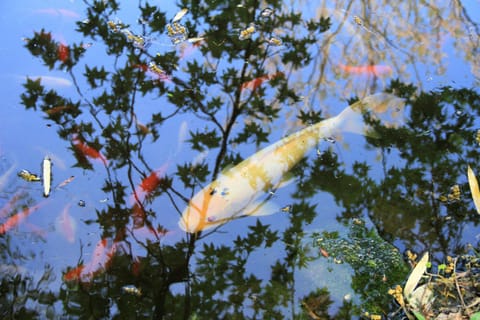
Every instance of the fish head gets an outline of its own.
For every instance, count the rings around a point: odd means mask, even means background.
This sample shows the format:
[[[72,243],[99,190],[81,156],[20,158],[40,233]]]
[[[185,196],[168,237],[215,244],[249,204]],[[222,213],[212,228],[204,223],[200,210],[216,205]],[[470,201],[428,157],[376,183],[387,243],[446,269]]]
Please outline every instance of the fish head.
[[[185,231],[190,233],[194,233],[217,226],[224,223],[221,217],[222,213],[228,211],[229,203],[228,199],[223,191],[216,188],[211,184],[200,191],[190,200],[188,205],[183,212],[179,224],[180,228]]]

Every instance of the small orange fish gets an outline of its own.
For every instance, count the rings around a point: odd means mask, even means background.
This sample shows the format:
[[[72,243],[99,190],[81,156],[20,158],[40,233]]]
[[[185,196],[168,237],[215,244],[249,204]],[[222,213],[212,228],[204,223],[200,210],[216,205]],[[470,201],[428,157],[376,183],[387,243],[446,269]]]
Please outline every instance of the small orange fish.
[[[361,75],[373,75],[378,77],[381,76],[387,76],[391,75],[393,71],[391,67],[387,65],[374,65],[356,66],[352,66],[348,65],[338,64],[339,68],[346,73],[350,74]]]
[[[48,109],[49,110],[45,110],[45,114],[46,113],[49,115],[53,115],[59,113],[60,113],[66,110],[74,108],[72,106],[68,106],[60,105],[62,106],[58,106]]]
[[[139,69],[144,72],[146,72],[150,69],[149,68],[147,64],[135,64],[131,66],[134,68],[135,68]]]
[[[163,178],[163,176],[168,167],[169,163],[166,163],[159,168],[151,172],[148,176],[144,178],[134,192],[133,198],[131,200],[131,204],[134,204],[136,201],[143,202],[143,200],[149,196],[156,190]]]
[[[72,140],[74,147],[80,152],[87,157],[97,160],[99,160],[106,166],[108,165],[108,161],[104,155],[97,150],[91,147],[79,138],[78,135],[74,135],[73,139]]]
[[[321,248],[320,247],[320,252],[322,256],[327,257],[329,257],[329,255],[327,251],[325,249]]]
[[[0,234],[4,234],[10,230],[14,228],[24,221],[29,215],[40,208],[43,204],[44,203],[40,203],[31,207],[23,209],[23,210],[15,214],[9,218],[2,224],[0,226]]]
[[[273,74],[261,76],[252,80],[245,82],[241,85],[241,90],[248,89],[252,91],[254,91],[266,81],[268,81],[274,79],[278,77],[283,77],[285,73],[281,72],[277,72]]]
[[[61,188],[65,186],[74,180],[75,176],[70,176],[70,177],[66,179],[57,186],[56,188]]]
[[[80,277],[85,267],[83,264],[81,264],[76,267],[71,269],[64,274],[63,277],[64,281],[79,281],[80,279]]]
[[[146,213],[144,208],[142,204],[144,200],[150,196],[157,189],[163,178],[163,176],[168,166],[168,162],[156,170],[152,171],[148,176],[143,179],[139,185],[135,188],[134,192],[130,198],[130,203],[132,206],[132,213],[135,230],[136,229],[144,226],[146,217]]]
[[[65,63],[69,58],[69,53],[70,51],[68,46],[62,43],[60,43],[57,48],[57,55],[59,60]]]

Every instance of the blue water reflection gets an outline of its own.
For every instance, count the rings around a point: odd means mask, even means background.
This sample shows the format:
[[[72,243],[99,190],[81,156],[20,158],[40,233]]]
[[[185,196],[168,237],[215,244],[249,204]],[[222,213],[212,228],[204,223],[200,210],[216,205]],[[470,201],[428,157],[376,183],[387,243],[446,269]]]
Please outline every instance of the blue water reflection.
[[[319,247],[312,235],[348,238],[354,219],[366,220],[364,237],[376,248],[392,249],[398,259],[407,248],[419,252],[430,250],[438,263],[447,255],[462,254],[467,243],[477,244],[478,229],[466,177],[466,163],[473,165],[478,157],[475,133],[478,126],[478,96],[468,88],[476,88],[480,77],[479,58],[478,6],[475,2],[409,6],[371,2],[338,2],[331,9],[301,2],[269,4],[270,15],[259,2],[198,4],[183,2],[181,8],[170,3],[128,2],[115,11],[115,1],[51,1],[0,4],[4,37],[0,50],[3,60],[0,73],[3,102],[0,112],[0,202],[2,287],[9,293],[2,299],[3,317],[21,316],[119,318],[304,318],[344,312],[354,319],[366,311],[387,316],[390,298],[384,291],[404,280],[409,267],[399,262],[396,267],[378,269],[379,261],[395,257],[368,252],[367,267],[356,265],[350,252]],[[300,129],[336,115],[357,99],[388,90],[406,101],[408,118],[403,131],[377,127],[376,139],[350,133],[329,136],[311,145],[311,152],[281,181],[262,193],[278,208],[293,208],[257,218],[229,212],[204,217],[210,223],[224,219],[217,229],[187,234],[178,224],[182,212],[196,193],[250,155]],[[42,182],[26,182],[16,175],[22,168],[41,175],[41,161],[47,154],[53,162],[52,194],[43,198]],[[211,190],[231,202],[234,185]],[[460,199],[447,198],[455,184],[462,190]],[[182,7],[189,9],[183,17],[172,20]],[[260,162],[256,178],[268,166]],[[367,299],[379,294],[378,306]],[[13,295],[19,287],[22,300]]]

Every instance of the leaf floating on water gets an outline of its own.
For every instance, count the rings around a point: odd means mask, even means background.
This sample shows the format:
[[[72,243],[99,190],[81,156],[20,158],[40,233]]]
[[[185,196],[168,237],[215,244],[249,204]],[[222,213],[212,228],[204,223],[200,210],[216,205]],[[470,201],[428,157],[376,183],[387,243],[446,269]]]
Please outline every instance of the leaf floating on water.
[[[414,289],[415,289],[426,270],[428,262],[429,256],[427,251],[415,267],[409,277],[403,291],[404,293],[404,297],[408,300]]]
[[[174,23],[182,19],[184,15],[188,12],[188,9],[186,8],[182,9],[174,16],[174,17],[171,22],[172,23]]]
[[[264,9],[263,9],[260,14],[261,17],[264,18],[269,18],[274,15],[274,10],[272,8],[268,7]]]
[[[255,33],[256,30],[255,25],[256,24],[252,23],[248,27],[240,31],[239,40],[245,40],[250,39],[253,33]]]
[[[468,166],[468,170],[467,172],[469,185],[472,196],[477,212],[478,213],[480,214],[480,192],[478,182],[476,177],[473,171],[470,166]]]
[[[39,176],[36,174],[32,173],[29,171],[25,169],[24,169],[19,172],[18,171],[18,176],[26,181],[30,182],[39,181],[41,180]]]
[[[430,287],[430,284],[424,284],[416,289],[411,295],[409,301],[410,306],[413,308],[413,312],[418,319],[426,319],[424,318],[420,318],[415,314],[420,310],[430,310],[434,299],[434,293]]]

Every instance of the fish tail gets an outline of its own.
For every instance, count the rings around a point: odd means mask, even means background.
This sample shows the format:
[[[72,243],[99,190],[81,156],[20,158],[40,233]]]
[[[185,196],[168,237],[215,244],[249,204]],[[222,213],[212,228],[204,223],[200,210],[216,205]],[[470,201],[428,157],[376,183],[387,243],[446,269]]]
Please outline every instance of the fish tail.
[[[368,113],[371,118],[375,120],[380,120],[382,125],[389,127],[398,127],[402,125],[404,120],[403,114],[404,106],[404,101],[394,95],[386,93],[381,93],[369,96],[368,96],[352,105],[337,116],[341,122],[341,130],[376,138],[377,134],[372,127],[365,123],[364,114]]]

